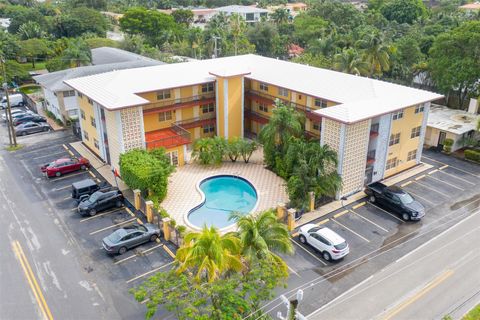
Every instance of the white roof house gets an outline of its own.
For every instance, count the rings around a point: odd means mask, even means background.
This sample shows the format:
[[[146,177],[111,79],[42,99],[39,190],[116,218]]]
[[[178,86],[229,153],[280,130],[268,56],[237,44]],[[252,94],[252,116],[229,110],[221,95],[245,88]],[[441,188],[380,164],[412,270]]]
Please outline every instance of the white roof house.
[[[107,109],[112,110],[146,104],[150,102],[137,94],[152,91],[210,82],[216,80],[214,74],[226,74],[230,73],[245,74],[247,78],[290,89],[309,96],[317,97],[338,103],[338,105],[316,111],[323,117],[329,118],[346,123],[351,123],[384,114],[410,106],[439,99],[443,95],[377,80],[275,59],[250,54],[246,55],[149,67],[114,71],[65,81],[70,86],[89,97]]]
[[[249,6],[233,5],[221,7],[214,9],[218,12],[223,12],[229,15],[233,14],[237,14],[243,17],[247,23],[255,22],[260,21],[261,17],[267,17],[269,10]]]

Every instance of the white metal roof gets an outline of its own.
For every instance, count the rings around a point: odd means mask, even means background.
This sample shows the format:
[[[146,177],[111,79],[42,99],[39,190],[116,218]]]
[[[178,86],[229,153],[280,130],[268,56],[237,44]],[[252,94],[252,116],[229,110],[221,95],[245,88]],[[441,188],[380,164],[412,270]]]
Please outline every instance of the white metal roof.
[[[230,6],[219,7],[214,9],[217,11],[228,13],[266,13],[270,12],[266,9],[258,8],[250,6],[232,5],[228,5]]]
[[[233,74],[237,72],[248,73],[247,78],[286,88],[307,95],[321,98],[338,103],[338,105],[316,111],[322,116],[349,123],[358,121],[424,102],[436,100],[442,97],[438,94],[372,79],[285,61],[250,54],[246,55],[205,60],[115,71],[81,78],[66,80],[67,84],[108,109],[113,110],[130,106],[146,104],[150,102],[138,95],[140,93],[203,83],[216,80],[212,74],[221,70],[221,74]]]
[[[427,126],[449,132],[457,135],[461,135],[476,129],[476,125],[480,118],[480,114],[473,114],[462,110],[452,109],[439,105],[432,105],[430,109]]]

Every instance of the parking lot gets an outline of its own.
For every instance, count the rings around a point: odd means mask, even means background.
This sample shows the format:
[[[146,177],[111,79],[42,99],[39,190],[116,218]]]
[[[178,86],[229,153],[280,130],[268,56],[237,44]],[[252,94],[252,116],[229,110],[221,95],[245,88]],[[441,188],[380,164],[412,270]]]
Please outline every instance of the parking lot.
[[[144,217],[135,215],[127,206],[99,212],[98,214],[92,217],[81,216],[76,209],[76,202],[71,197],[71,184],[87,178],[93,179],[99,183],[103,181],[94,168],[87,170],[72,173],[53,178],[47,178],[40,172],[40,166],[63,157],[80,156],[68,148],[68,143],[76,139],[67,132],[52,132],[17,138],[19,143],[26,145],[25,149],[14,152],[15,159],[23,166],[30,177],[23,177],[27,179],[32,179],[47,197],[52,207],[59,213],[63,223],[67,226],[75,242],[79,243],[86,258],[86,272],[97,272],[99,276],[110,281],[115,287],[119,285],[128,288],[138,285],[142,280],[160,270],[168,270],[173,263],[175,249],[173,245],[164,242],[162,237],[156,241],[144,244],[120,256],[107,255],[102,246],[102,239],[117,229],[135,223],[144,223]],[[127,296],[127,290],[123,290]]]

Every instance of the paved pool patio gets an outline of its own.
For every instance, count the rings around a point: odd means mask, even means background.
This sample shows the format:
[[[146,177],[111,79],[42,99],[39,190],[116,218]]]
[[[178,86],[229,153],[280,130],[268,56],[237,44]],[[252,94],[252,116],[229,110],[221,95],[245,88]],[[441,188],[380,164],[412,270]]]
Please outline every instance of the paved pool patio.
[[[196,188],[197,183],[210,176],[226,174],[229,175],[235,175],[246,179],[256,188],[258,196],[258,204],[256,208],[256,213],[271,208],[276,208],[278,203],[284,203],[288,202],[288,196],[286,192],[286,182],[271,171],[266,169],[263,162],[263,155],[262,150],[257,150],[252,156],[249,163],[245,163],[241,158],[234,163],[230,161],[224,161],[222,165],[217,167],[211,166],[204,166],[197,164],[192,161],[182,167],[178,167],[174,173],[170,176],[169,181],[167,195],[161,205],[179,225],[183,225],[188,226],[186,220],[188,212],[194,207],[200,204],[202,200],[201,194]]]

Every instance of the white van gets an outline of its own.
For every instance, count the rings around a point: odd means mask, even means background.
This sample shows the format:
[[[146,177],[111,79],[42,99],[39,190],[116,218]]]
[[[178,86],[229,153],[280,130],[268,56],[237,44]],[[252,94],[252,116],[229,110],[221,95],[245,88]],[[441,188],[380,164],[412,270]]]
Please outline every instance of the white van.
[[[9,97],[10,102],[10,106],[13,107],[24,105],[23,95],[21,94],[10,94]],[[0,106],[3,110],[4,109],[7,107],[7,100],[5,95],[0,102]]]

